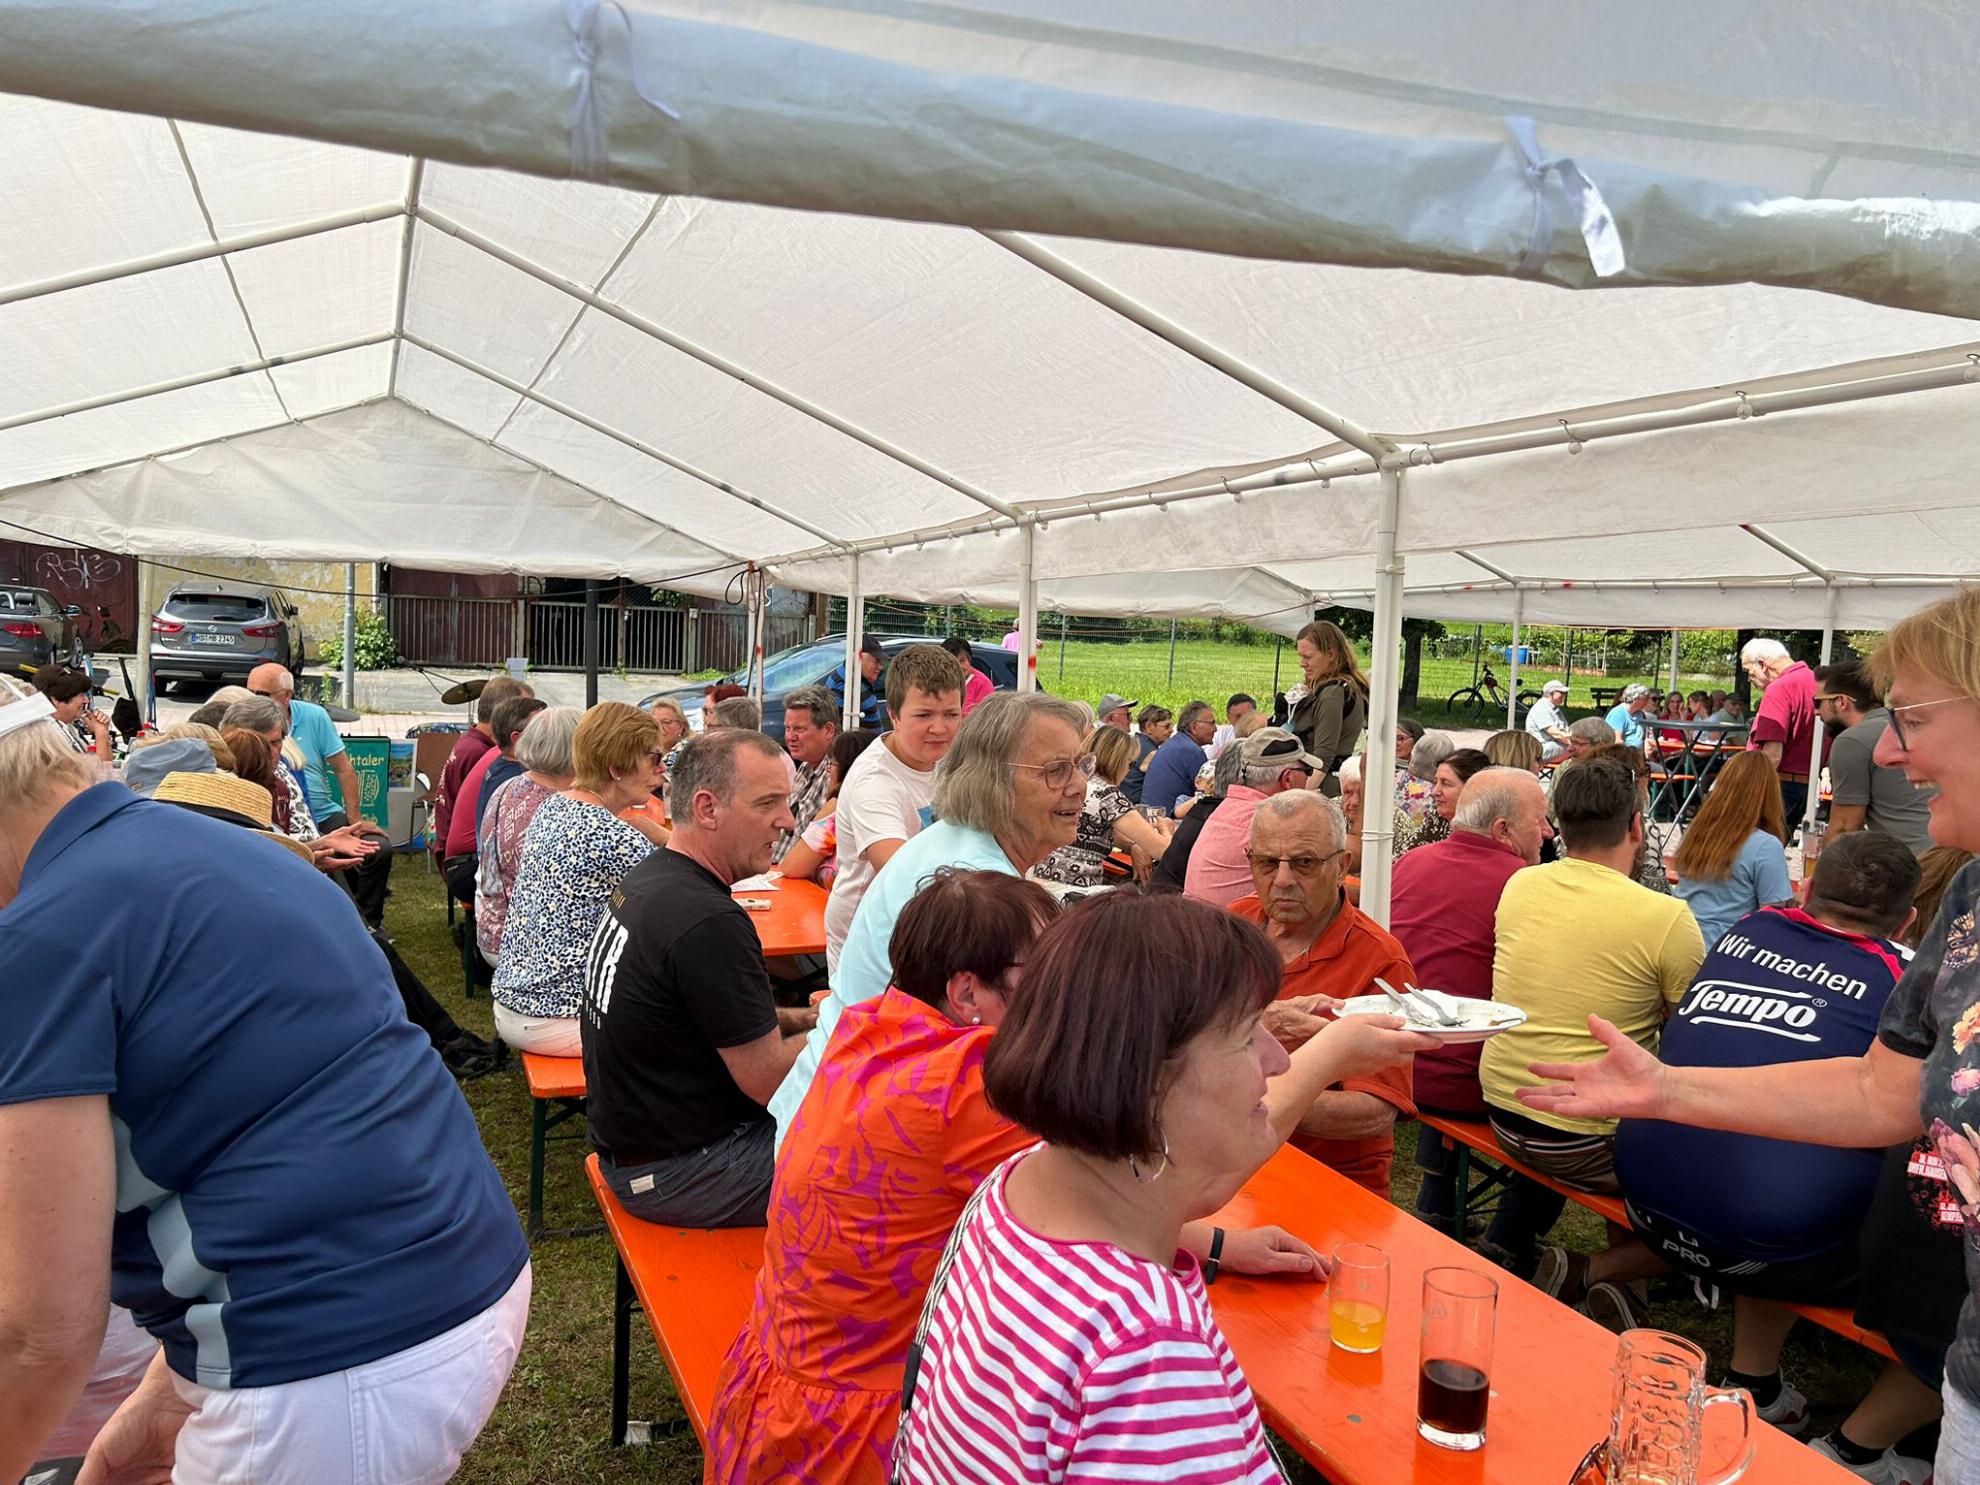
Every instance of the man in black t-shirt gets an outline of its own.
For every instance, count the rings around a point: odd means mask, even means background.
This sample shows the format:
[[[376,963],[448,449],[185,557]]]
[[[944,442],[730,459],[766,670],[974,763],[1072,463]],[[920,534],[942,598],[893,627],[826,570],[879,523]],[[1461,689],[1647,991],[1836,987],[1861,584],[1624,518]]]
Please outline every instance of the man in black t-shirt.
[[[730,883],[767,870],[779,832],[791,828],[787,774],[778,745],[759,731],[720,729],[691,740],[672,772],[673,841],[629,871],[613,894],[588,956],[581,1024],[590,1131],[605,1174],[626,1208],[644,1219],[697,1227],[749,1226],[764,1223],[772,1172],[775,1124],[764,1107],[793,1061],[816,1012],[781,1010],[774,1003],[755,927],[730,892]]]

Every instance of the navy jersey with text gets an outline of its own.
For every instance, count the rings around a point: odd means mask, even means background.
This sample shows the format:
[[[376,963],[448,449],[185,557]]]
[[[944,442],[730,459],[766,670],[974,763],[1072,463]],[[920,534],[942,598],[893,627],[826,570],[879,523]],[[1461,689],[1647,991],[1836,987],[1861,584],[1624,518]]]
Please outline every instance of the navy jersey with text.
[[[1889,940],[1865,937],[1822,924],[1799,909],[1763,908],[1744,917],[1716,943],[1663,1032],[1660,1056],[1671,1067],[1747,1067],[1863,1055],[1874,1041],[1882,1010],[1911,952]],[[1708,1247],[1769,1262],[1788,1262],[1852,1241],[1877,1183],[1883,1148],[1839,1149],[1643,1120],[1624,1120],[1618,1130],[1615,1158],[1620,1183],[1631,1205],[1697,1236]]]

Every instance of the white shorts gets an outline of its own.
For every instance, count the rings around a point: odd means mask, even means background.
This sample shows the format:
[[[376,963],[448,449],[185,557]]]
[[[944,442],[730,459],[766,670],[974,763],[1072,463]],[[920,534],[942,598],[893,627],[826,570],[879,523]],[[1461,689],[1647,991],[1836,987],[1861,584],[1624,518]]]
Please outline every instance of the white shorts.
[[[526,1265],[504,1298],[471,1319],[417,1346],[350,1369],[291,1383],[218,1392],[173,1376],[178,1392],[195,1410],[178,1436],[172,1485],[436,1485],[451,1478],[489,1418],[510,1375],[526,1331],[532,1273]]]
[[[544,1018],[528,1016],[512,1010],[498,1002],[493,1007],[495,1031],[500,1039],[518,1052],[561,1057],[578,1057],[583,1054],[577,1018]]]

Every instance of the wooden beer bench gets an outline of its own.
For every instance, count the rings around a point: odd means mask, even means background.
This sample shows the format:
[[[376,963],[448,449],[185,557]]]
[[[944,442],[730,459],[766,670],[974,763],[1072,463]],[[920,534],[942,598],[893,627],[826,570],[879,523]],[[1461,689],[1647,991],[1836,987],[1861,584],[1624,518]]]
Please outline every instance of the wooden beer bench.
[[[1563,1184],[1517,1161],[1502,1149],[1488,1121],[1461,1119],[1419,1113],[1419,1122],[1452,1140],[1456,1155],[1453,1184],[1457,1196],[1451,1235],[1462,1241],[1472,1204],[1508,1183],[1513,1176],[1522,1176],[1556,1192],[1626,1231],[1631,1225],[1621,1196],[1587,1192]],[[1896,1359],[1883,1335],[1857,1326],[1849,1309],[1833,1306],[1779,1302],[1796,1314],[1887,1359]],[[1476,1153],[1493,1164],[1473,1183],[1471,1156]]]
[[[600,1230],[594,1225],[548,1230],[543,1227],[543,1193],[547,1142],[585,1141],[588,1132],[581,1125],[585,1114],[586,1083],[582,1058],[554,1057],[527,1052],[520,1054],[527,1085],[533,1101],[526,1235],[533,1242],[538,1236],[568,1236]],[[577,1132],[553,1136],[550,1132],[574,1119],[581,1121]]]
[[[643,1221],[626,1211],[604,1179],[595,1153],[586,1159],[586,1173],[616,1251],[610,1439],[615,1446],[626,1444],[628,1428],[631,1318],[635,1309],[644,1311],[686,1419],[705,1450],[722,1362],[748,1316],[764,1250],[764,1227],[708,1230],[685,1229]]]

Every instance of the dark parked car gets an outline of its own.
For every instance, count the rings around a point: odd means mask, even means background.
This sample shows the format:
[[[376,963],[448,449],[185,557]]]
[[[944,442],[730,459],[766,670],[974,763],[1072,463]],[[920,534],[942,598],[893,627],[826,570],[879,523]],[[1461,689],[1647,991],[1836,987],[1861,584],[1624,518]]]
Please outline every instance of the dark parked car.
[[[765,732],[781,743],[784,733],[783,696],[804,685],[823,682],[845,659],[845,635],[835,635],[781,651],[764,661]],[[986,674],[998,690],[1014,691],[1017,687],[1019,656],[996,645],[972,642],[973,666]],[[738,672],[718,679],[654,692],[639,702],[642,709],[663,698],[676,701],[688,716],[690,726],[700,731],[700,716],[705,689],[714,684],[746,684],[746,673]],[[911,645],[940,642],[928,636],[877,636],[889,658]]]
[[[274,661],[299,674],[304,661],[304,644],[296,608],[281,590],[257,584],[207,582],[176,584],[151,619],[152,643],[151,661],[152,683],[160,695],[171,680],[242,681],[256,666]]]
[[[76,606],[62,607],[47,590],[19,585],[0,585],[0,668],[15,674],[23,674],[23,667],[34,668],[71,658],[75,634],[75,621],[82,613]]]

